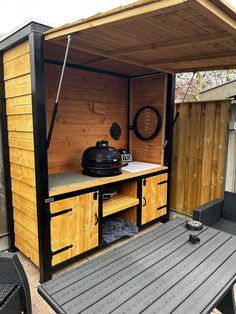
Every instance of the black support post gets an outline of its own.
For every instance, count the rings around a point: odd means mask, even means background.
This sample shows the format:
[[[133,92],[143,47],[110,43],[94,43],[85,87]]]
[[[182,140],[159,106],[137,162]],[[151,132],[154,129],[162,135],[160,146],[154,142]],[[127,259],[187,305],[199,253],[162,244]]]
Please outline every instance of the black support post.
[[[9,241],[10,251],[15,251],[15,247],[14,226],[13,214],[12,199],[11,185],[10,170],[9,153],[8,136],[7,126],[6,105],[5,93],[4,76],[3,57],[3,53],[1,50],[0,55],[0,104],[1,126],[2,149],[3,158],[4,178],[5,188],[6,206],[7,214],[7,218],[9,234]]]
[[[173,130],[174,120],[174,116],[175,94],[175,86],[176,78],[174,74],[167,74],[167,94],[166,113],[166,117],[165,144],[164,161],[164,165],[168,167],[168,179],[167,200],[167,214],[165,220],[169,220],[170,197],[171,183],[171,176],[172,146]]]
[[[40,275],[40,282],[42,283],[51,279],[52,270],[51,259],[51,248],[49,204],[45,204],[45,199],[48,198],[48,172],[47,149],[46,118],[45,100],[44,81],[44,67],[43,44],[43,35],[36,31],[29,34],[30,54],[31,76],[32,94],[33,123],[34,137],[35,164],[36,186],[37,207],[38,229],[39,251]]]

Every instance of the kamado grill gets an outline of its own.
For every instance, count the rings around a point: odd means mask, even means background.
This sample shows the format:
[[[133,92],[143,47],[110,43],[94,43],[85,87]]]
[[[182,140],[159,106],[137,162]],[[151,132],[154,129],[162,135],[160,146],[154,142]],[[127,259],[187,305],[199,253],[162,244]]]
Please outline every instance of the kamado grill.
[[[107,141],[103,140],[97,142],[95,147],[91,147],[86,149],[83,154],[82,161],[83,174],[96,177],[111,176],[118,175],[122,173],[121,168],[127,164],[122,164],[121,159],[121,155],[119,151],[113,147],[109,146]]]

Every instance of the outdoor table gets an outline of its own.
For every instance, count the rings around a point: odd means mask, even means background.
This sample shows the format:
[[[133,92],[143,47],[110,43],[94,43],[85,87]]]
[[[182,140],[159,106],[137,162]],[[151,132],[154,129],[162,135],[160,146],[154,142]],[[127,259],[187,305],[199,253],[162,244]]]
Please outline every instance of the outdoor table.
[[[137,237],[118,247],[84,264],[69,272],[38,287],[39,294],[46,300],[57,313],[123,313],[177,313],[181,314],[186,313],[192,314],[197,313],[210,313],[216,307],[225,314],[236,313],[233,292],[233,286],[236,281],[236,237],[212,228],[204,226],[201,231],[189,231],[186,227],[186,220],[179,217],[142,235]],[[195,234],[201,239],[196,245],[189,241],[189,234]]]
[[[3,314],[16,314],[21,313],[20,304],[20,287],[16,284],[0,283],[0,313]]]

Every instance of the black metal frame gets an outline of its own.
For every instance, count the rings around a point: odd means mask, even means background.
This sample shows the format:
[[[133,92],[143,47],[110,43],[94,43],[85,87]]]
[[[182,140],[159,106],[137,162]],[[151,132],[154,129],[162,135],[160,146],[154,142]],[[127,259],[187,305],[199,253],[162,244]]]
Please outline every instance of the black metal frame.
[[[173,138],[174,116],[175,94],[175,84],[176,78],[175,74],[167,74],[167,95],[166,114],[166,118],[165,139],[167,145],[165,145],[164,160],[164,165],[168,167],[168,174],[167,195],[167,214],[166,219],[163,219],[163,223],[169,220],[170,202],[171,181],[172,159],[172,142]]]
[[[34,22],[29,22],[29,23],[25,25],[20,29],[15,31],[15,33],[11,34],[0,42],[0,51],[4,51],[8,50],[13,47],[17,45],[26,39],[31,32],[36,31],[42,33],[43,33],[50,29],[48,26]]]
[[[39,249],[40,282],[42,283],[52,278],[52,272],[89,254],[96,251],[103,246],[102,241],[102,199],[100,194],[98,199],[99,241],[98,246],[86,252],[80,254],[52,267],[51,237],[50,230],[50,203],[59,200],[91,192],[101,191],[107,185],[66,193],[49,198],[48,185],[47,137],[46,128],[46,113],[44,91],[44,63],[62,65],[62,61],[44,59],[43,52],[43,43],[44,41],[42,33],[49,29],[49,27],[35,23],[30,23],[0,43],[0,79],[2,136],[3,142],[4,166],[6,185],[6,196],[9,228],[11,237],[11,248],[14,249],[14,233],[13,214],[11,194],[11,186],[9,156],[5,104],[3,72],[3,62],[2,58],[3,52],[29,38],[30,50],[31,78],[32,90],[33,123],[34,133],[35,171],[36,177],[38,231]],[[75,64],[67,63],[67,67],[127,79],[127,98],[127,117],[127,148],[130,149],[130,131],[132,130],[131,121],[131,105],[132,81],[136,78],[147,77],[165,74],[160,72],[150,73],[142,75],[132,76]],[[166,123],[165,138],[170,140],[165,151],[165,165],[171,167],[171,154],[172,128],[174,104],[174,76],[168,74]],[[137,197],[142,197],[142,179],[166,172],[168,170],[162,170],[157,172],[118,182],[122,184],[134,181],[138,181]],[[142,208],[141,201],[137,208],[137,223],[140,229],[159,221],[168,219],[168,214],[142,226],[141,223],[141,214]],[[170,177],[170,169],[169,167],[168,191],[169,196]],[[168,198],[168,209],[169,207],[169,197]]]
[[[2,147],[3,161],[4,177],[5,189],[5,193],[7,216],[7,220],[9,232],[9,237],[10,251],[15,251],[15,245],[14,228],[13,217],[12,194],[11,189],[10,166],[9,157],[8,140],[7,125],[6,106],[5,91],[4,76],[3,57],[3,53],[4,52],[0,51],[0,104],[1,126]]]
[[[38,227],[39,255],[40,277],[40,283],[50,280],[51,278],[51,256],[50,213],[49,204],[46,204],[44,200],[48,198],[48,171],[47,148],[46,119],[45,97],[44,90],[44,73],[43,42],[44,42],[42,34],[34,31],[29,35],[30,53],[31,76],[32,98],[33,119],[34,139],[35,166],[36,184],[37,209]]]

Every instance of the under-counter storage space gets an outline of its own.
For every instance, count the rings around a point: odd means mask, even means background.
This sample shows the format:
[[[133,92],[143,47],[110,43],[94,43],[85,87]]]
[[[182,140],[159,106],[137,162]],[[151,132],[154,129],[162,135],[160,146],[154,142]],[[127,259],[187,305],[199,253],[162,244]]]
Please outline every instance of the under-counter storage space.
[[[50,204],[51,220],[51,237],[52,259],[52,266],[72,257],[96,247],[99,244],[98,239],[98,200],[95,193],[89,193],[57,201]]]
[[[105,217],[124,210],[135,206],[135,210],[137,205],[139,204],[139,199],[137,196],[137,183],[135,180],[134,182],[123,184],[119,184],[115,189],[116,191],[114,196],[107,200],[103,200],[103,217]],[[101,192],[104,193],[104,191]]]
[[[142,214],[141,221],[142,225],[152,221],[160,217],[165,215],[167,212],[167,183],[168,175],[169,174],[166,173],[142,179]]]

